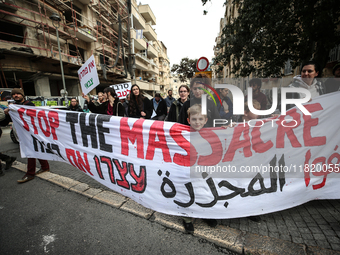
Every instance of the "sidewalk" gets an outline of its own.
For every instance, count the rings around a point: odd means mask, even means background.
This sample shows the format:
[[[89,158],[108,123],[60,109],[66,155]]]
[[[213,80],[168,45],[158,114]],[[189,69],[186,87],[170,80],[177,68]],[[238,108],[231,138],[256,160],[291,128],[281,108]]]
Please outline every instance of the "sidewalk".
[[[219,224],[216,228],[210,228],[200,220],[196,219],[194,223],[195,227],[195,231],[194,235],[220,246],[241,254],[340,254],[340,200],[315,200],[294,208],[260,216],[261,220],[257,223],[246,218],[223,220],[218,220]],[[180,217],[172,216],[159,213],[143,207],[132,200],[114,192],[108,188],[102,185],[79,170],[67,164],[59,162],[50,162],[51,172],[39,175],[38,177],[63,187],[71,191],[76,192],[95,200],[134,214],[173,229],[184,232]],[[25,172],[26,167],[26,159],[21,159],[18,148],[11,147],[1,148],[0,151],[10,150],[8,154],[15,155],[18,157],[18,161],[12,167]]]

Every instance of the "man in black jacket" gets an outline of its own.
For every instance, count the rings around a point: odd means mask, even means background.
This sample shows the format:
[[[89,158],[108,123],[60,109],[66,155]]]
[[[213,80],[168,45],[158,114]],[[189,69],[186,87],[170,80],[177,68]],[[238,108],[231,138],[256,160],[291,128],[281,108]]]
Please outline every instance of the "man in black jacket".
[[[38,174],[49,171],[49,165],[47,160],[38,159],[41,165],[41,169],[40,170],[36,172],[36,159],[34,158],[28,158],[27,161],[27,173],[23,176],[24,177],[16,182],[20,183],[24,183],[33,179],[34,179],[35,175]],[[32,106],[36,106],[33,103],[25,99],[24,91],[23,90],[18,88],[14,88],[11,93],[12,98],[15,100],[15,104]],[[10,121],[11,121],[11,119],[9,113],[9,108],[8,108],[4,110],[6,115],[6,119]]]
[[[155,96],[152,101],[153,107],[153,113],[152,118],[153,120],[157,120],[164,121],[165,118],[167,114],[167,106],[165,100],[162,99],[160,94],[158,93],[156,93]]]

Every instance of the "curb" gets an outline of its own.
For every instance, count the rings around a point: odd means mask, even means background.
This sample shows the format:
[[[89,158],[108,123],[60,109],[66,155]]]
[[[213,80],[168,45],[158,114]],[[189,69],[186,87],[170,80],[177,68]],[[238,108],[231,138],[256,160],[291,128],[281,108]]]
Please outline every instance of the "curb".
[[[288,255],[333,255],[340,254],[340,252],[336,251],[312,246],[308,246],[274,238],[251,233],[220,225],[214,228],[210,228],[200,219],[195,219],[195,231],[193,236],[204,239],[219,246],[240,254],[264,255],[279,255],[283,254]],[[185,232],[181,217],[164,214],[160,213],[144,207],[131,199],[113,191],[104,191],[100,189],[91,188],[88,184],[82,183],[73,179],[49,172],[45,172],[35,177],[51,182],[68,190],[85,196],[96,201],[124,211],[128,212],[145,219],[155,222],[164,226],[181,232]],[[26,164],[16,161],[11,167],[26,173]]]

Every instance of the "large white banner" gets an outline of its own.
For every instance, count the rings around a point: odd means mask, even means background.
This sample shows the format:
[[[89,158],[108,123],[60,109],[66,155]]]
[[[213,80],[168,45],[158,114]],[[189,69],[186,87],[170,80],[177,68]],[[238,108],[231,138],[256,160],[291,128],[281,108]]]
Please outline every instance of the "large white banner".
[[[97,86],[100,84],[96,66],[94,56],[92,55],[83,65],[78,71],[78,75],[82,90],[83,94],[87,94]]]
[[[198,132],[191,132],[189,127],[175,123],[95,114],[70,112],[18,105],[10,105],[11,116],[19,136],[22,157],[30,157],[67,162],[111,189],[133,199],[144,206],[163,213],[175,215],[202,218],[232,218],[263,214],[293,207],[314,199],[338,199],[340,148],[340,120],[337,115],[340,106],[339,93],[333,93],[316,98],[304,106],[313,114],[305,117],[297,108],[290,109],[286,115],[277,118],[240,123],[235,128],[210,128],[202,129]]]

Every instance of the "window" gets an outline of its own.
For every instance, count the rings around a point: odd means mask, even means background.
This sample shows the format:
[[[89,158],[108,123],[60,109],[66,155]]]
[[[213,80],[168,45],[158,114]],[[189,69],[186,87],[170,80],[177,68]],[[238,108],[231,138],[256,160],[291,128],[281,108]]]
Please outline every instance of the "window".
[[[78,7],[74,5],[72,6],[74,12],[75,10],[75,15],[76,21],[77,26],[82,26],[81,21],[82,21],[82,17],[81,15],[82,11],[83,10]],[[72,9],[67,9],[69,10],[65,11],[65,15],[66,23],[74,23],[73,17],[74,13],[72,13]],[[71,6],[71,5],[68,1],[68,3],[66,3],[70,8]]]
[[[109,58],[105,56],[105,63],[104,62],[104,57],[101,53],[100,56],[100,64],[106,64],[108,65],[109,63]]]
[[[1,21],[0,22],[0,40],[15,42],[20,43],[24,43],[24,27],[19,25],[14,24]]]
[[[69,54],[73,56],[78,56],[78,54],[77,50],[75,46],[71,44],[69,44]],[[84,51],[85,50],[79,47],[78,48],[79,52],[83,60],[85,60]]]

